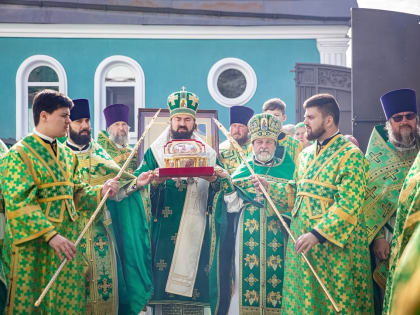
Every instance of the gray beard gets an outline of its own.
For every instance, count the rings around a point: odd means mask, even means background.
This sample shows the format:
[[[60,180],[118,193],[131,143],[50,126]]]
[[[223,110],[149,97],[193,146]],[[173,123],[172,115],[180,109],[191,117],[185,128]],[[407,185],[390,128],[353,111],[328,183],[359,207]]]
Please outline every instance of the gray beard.
[[[385,127],[387,131],[389,141],[395,146],[396,150],[400,152],[417,151],[420,143],[420,129],[418,125],[416,127],[416,131],[408,133],[401,134],[395,134],[392,129],[391,125],[389,121],[387,121]]]
[[[128,134],[127,134],[124,136],[114,135],[110,133],[109,136],[110,140],[115,143],[119,145],[124,147],[128,145]]]
[[[255,156],[256,160],[262,163],[265,163],[273,159],[274,155],[269,152],[265,151],[264,152],[260,152],[255,154]]]

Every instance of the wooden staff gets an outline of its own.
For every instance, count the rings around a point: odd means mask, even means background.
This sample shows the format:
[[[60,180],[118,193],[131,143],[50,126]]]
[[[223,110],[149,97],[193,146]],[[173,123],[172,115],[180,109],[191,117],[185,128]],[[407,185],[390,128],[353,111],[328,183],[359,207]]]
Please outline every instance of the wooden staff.
[[[120,177],[123,173],[140,146],[149,130],[161,111],[159,108],[158,110],[149,123],[127,159],[118,173],[117,177]],[[106,194],[105,194],[94,212],[78,237],[74,245],[77,247],[80,242],[85,234],[92,224],[102,208],[107,199],[109,194],[109,189]],[[58,276],[68,260],[66,257],[61,263],[49,282],[42,292],[38,299],[35,303],[35,307],[38,307],[49,290],[54,282],[55,282]]]
[[[239,153],[241,159],[245,164],[249,170],[252,175],[256,175],[254,171],[247,161],[246,157],[241,147],[220,122],[216,118],[212,118],[218,127],[224,134],[233,146],[235,150]],[[295,244],[296,240],[271,198],[270,196],[262,184],[258,176],[256,176],[260,190],[261,190],[283,226]],[[341,310],[331,295],[312,265],[303,252],[301,252],[304,259],[313,274],[322,288],[324,292],[332,304],[336,312],[340,314]]]

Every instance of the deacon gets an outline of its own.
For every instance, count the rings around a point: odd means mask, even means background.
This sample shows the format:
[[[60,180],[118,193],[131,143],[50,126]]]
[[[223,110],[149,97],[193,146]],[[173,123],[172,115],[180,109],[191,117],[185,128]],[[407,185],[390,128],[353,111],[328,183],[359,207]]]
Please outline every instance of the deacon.
[[[383,314],[417,314],[420,309],[419,299],[420,287],[419,289],[420,259],[420,243],[419,239],[420,223],[420,153],[419,153],[408,173],[404,181],[399,198],[398,203],[396,222],[392,240],[390,260],[390,266],[388,274]]]
[[[91,187],[81,182],[77,159],[70,149],[55,140],[67,135],[70,118],[70,110],[73,106],[72,100],[60,93],[52,90],[44,90],[36,94],[33,102],[34,132],[16,143],[5,156],[1,162],[1,187],[4,197],[7,220],[5,233],[2,265],[7,276],[8,296],[6,314],[33,314],[38,312],[44,314],[83,314],[85,305],[85,284],[82,252],[76,249],[73,243],[79,235],[80,227],[76,221],[81,211],[94,211],[101,197],[109,191],[109,195],[113,197],[118,189],[118,179],[110,179],[102,186]],[[35,310],[34,303],[64,258],[69,260],[39,307]]]
[[[299,163],[292,182],[288,184],[277,183],[278,207],[286,209],[294,203],[290,229],[296,239],[296,243],[289,239],[286,257],[282,307],[283,313],[304,314],[334,314],[335,310],[311,271],[299,253],[305,253],[316,271],[344,314],[373,314],[373,305],[370,263],[365,222],[362,207],[365,194],[368,165],[361,151],[339,133],[338,127],[339,119],[339,107],[334,97],[328,94],[317,94],[306,100],[303,106],[305,110],[305,123],[309,140],[315,140],[314,144],[303,150],[299,158]]]
[[[237,142],[243,149],[248,154],[251,150],[249,135],[249,131],[247,126],[249,119],[253,116],[254,112],[251,108],[244,106],[232,106],[230,109],[230,134]],[[220,161],[223,165],[223,168],[232,174],[241,163],[241,160],[239,155],[230,143],[229,140],[226,140],[220,144],[219,149]]]
[[[212,266],[208,258],[214,256],[214,248],[210,252],[209,226],[210,212],[213,220],[221,211],[223,196],[219,191],[222,184],[217,176],[203,177],[173,178],[159,178],[154,170],[158,168],[164,168],[164,147],[170,140],[188,139],[201,140],[195,132],[196,128],[196,112],[200,102],[196,95],[183,89],[168,96],[168,105],[170,113],[170,125],[151,145],[146,152],[141,166],[135,171],[134,175],[138,176],[137,188],[150,190],[152,219],[151,226],[151,236],[153,260],[154,292],[150,304],[155,306],[155,314],[203,314],[203,306],[209,306],[209,289],[217,290],[217,286],[209,286],[209,273]],[[205,143],[206,154],[209,166],[216,166],[216,152]]]
[[[378,311],[382,305],[381,297],[386,286],[386,275],[388,268],[388,260],[390,252],[390,244],[395,223],[396,212],[398,199],[403,182],[419,150],[420,141],[417,117],[416,95],[414,91],[409,89],[399,89],[387,93],[381,97],[382,106],[387,120],[385,125],[374,126],[365,155],[369,163],[369,174],[364,206],[368,235],[369,244],[373,243],[372,247],[376,259],[374,263],[376,267],[373,276],[382,293],[375,295]]]
[[[229,204],[238,202],[240,206],[236,208],[230,207],[234,211],[240,211],[236,234],[234,264],[235,268],[234,277],[234,288],[228,313],[229,315],[244,314],[277,314],[281,312],[285,251],[287,242],[286,233],[275,213],[268,204],[258,187],[258,181],[250,172],[246,165],[242,163],[232,176],[233,182],[239,189],[242,197],[238,198],[238,192],[225,192],[225,199]],[[281,129],[281,123],[274,115],[264,113],[253,116],[248,124],[251,136],[252,154],[248,156],[247,161],[275,203],[278,197],[274,184],[280,182],[286,183],[293,178],[294,168],[294,162],[283,149],[282,156],[275,156],[277,139]]]
[[[133,149],[129,145],[129,106],[122,104],[114,104],[106,107],[104,110],[104,114],[106,121],[106,131],[100,131],[98,135],[98,142],[121,168]],[[132,174],[137,167],[137,152],[126,170]]]
[[[298,157],[303,148],[303,146],[300,142],[289,135],[282,130],[278,136],[278,140],[279,150],[282,146],[288,155],[291,157],[295,164],[298,162]],[[285,114],[286,106],[285,102],[278,98],[273,98],[266,101],[263,105],[262,109],[264,113],[268,113],[274,115],[280,120],[281,124],[287,119],[287,115]],[[282,153],[278,151],[278,155],[282,156]]]
[[[116,314],[118,309],[118,288],[123,288],[118,284],[117,276],[117,263],[125,252],[122,248],[116,257],[116,246],[113,235],[111,215],[106,205],[100,214],[86,234],[81,243],[81,248],[88,264],[88,272],[86,276],[87,296],[86,314]],[[118,174],[120,168],[108,154],[91,136],[91,130],[89,104],[87,99],[76,99],[70,114],[71,122],[69,128],[70,132],[66,144],[76,155],[78,159],[78,168],[80,172],[82,181],[90,185],[101,185]],[[136,177],[125,171],[120,178],[120,186],[129,185]],[[120,209],[115,214],[122,218],[122,211],[125,210],[133,216],[138,207],[132,207],[128,209],[122,209],[122,203],[117,203]],[[78,221],[82,228],[88,223],[89,217],[85,211]],[[127,225],[123,231],[118,231],[117,235],[121,233],[129,233]],[[143,307],[138,309],[137,313],[141,311],[145,304],[145,299]],[[124,262],[131,257],[124,257]],[[134,281],[132,275],[128,280]],[[126,300],[126,296],[119,297]],[[118,277],[120,282],[124,279]],[[137,228],[135,233],[140,233]],[[136,224],[141,226],[140,222]]]

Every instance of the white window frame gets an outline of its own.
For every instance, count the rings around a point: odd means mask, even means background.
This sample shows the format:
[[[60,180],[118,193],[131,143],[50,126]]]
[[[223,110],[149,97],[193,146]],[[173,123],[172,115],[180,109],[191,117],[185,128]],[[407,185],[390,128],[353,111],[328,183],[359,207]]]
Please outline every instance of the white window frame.
[[[241,59],[235,58],[224,58],[215,63],[211,68],[208,74],[207,80],[207,84],[208,88],[210,94],[216,102],[223,106],[228,107],[236,105],[243,105],[247,103],[254,96],[257,86],[257,78],[254,70],[248,63]],[[244,91],[241,95],[236,98],[228,98],[222,95],[219,90],[217,86],[217,82],[219,77],[222,72],[229,69],[235,69],[241,72],[245,76],[246,80],[246,87]]]
[[[106,129],[106,121],[103,112],[106,106],[106,87],[109,85],[105,81],[105,77],[110,68],[119,65],[125,66],[131,69],[135,76],[135,82],[128,82],[116,83],[114,82],[108,86],[134,86],[134,111],[135,109],[134,118],[134,131],[129,133],[129,141],[131,145],[136,142],[138,130],[138,120],[137,113],[139,108],[145,108],[145,79],[142,67],[133,59],[126,56],[118,55],[114,55],[105,59],[99,64],[95,73],[94,84],[94,132],[95,138],[97,138],[99,131]]]
[[[32,85],[41,86],[52,86],[51,82],[40,82],[33,84],[29,83],[28,81],[30,73],[36,68],[42,66],[46,66],[52,68],[56,73],[58,77],[58,91],[66,95],[67,95],[67,78],[66,73],[61,63],[52,57],[45,55],[33,55],[22,62],[17,71],[16,78],[16,140],[18,141],[29,133],[28,126],[28,87]]]

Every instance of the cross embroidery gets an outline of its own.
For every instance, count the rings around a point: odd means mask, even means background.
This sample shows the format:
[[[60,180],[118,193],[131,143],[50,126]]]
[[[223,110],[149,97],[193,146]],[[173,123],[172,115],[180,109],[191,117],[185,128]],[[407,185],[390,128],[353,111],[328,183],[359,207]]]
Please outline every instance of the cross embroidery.
[[[375,192],[377,188],[376,186],[372,186],[371,188],[367,187],[366,190],[366,198],[364,199],[374,198],[375,194],[374,192]]]
[[[94,244],[100,247],[98,248],[102,251],[103,250],[105,245],[107,245],[107,243],[103,241],[103,239],[104,238],[100,237],[98,242],[97,242]]]
[[[384,155],[383,154],[382,152],[375,153],[371,152],[370,151],[369,156],[374,162],[379,163],[381,162],[380,157]]]
[[[175,101],[178,100],[178,96],[177,94],[173,94],[168,97],[168,102],[172,104],[170,105],[175,105]]]
[[[186,182],[185,184],[183,180],[178,180],[180,181],[176,181],[176,187],[177,187],[179,192],[183,191],[187,186]]]
[[[109,291],[107,290],[112,288],[112,284],[107,282],[109,281],[106,278],[102,280],[102,282],[99,286],[100,290],[101,288],[103,292],[106,293]]]
[[[157,267],[159,271],[163,271],[167,266],[167,264],[163,259],[159,259],[161,260],[156,264],[156,268]]]
[[[165,207],[163,211],[162,212],[162,213],[165,219],[166,218],[168,218],[171,214],[172,216],[172,209],[171,211],[170,207]]]
[[[171,239],[173,242],[175,244],[177,236],[177,233],[175,233],[175,234],[171,236]]]
[[[192,95],[190,95],[189,98],[190,101],[192,101],[192,105],[193,107],[197,104],[199,100],[196,96]]]
[[[389,178],[393,180],[393,181],[397,180],[397,177],[395,175],[399,173],[399,169],[395,168],[394,170],[387,175],[382,178],[385,180]]]

